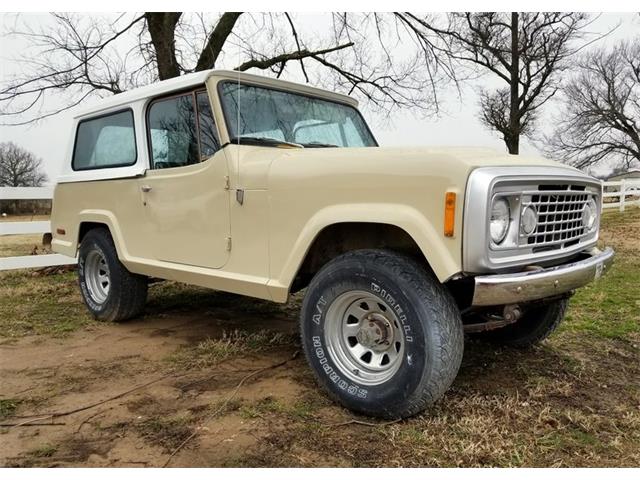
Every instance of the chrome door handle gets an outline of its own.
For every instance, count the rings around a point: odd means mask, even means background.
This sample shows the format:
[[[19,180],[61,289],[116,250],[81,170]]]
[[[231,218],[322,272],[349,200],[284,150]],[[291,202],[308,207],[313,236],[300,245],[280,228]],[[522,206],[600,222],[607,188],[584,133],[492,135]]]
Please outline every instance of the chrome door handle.
[[[141,187],[141,191],[145,193],[147,193],[151,191],[152,189],[152,187],[148,185],[142,185]]]

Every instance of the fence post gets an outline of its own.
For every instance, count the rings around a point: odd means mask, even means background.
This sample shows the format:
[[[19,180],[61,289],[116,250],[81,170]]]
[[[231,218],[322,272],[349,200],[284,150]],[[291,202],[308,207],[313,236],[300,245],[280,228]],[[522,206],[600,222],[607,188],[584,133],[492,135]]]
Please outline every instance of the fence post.
[[[620,198],[619,196],[620,202],[619,212],[624,212],[625,208],[625,195],[626,185],[626,181],[624,178],[621,180],[620,191]]]

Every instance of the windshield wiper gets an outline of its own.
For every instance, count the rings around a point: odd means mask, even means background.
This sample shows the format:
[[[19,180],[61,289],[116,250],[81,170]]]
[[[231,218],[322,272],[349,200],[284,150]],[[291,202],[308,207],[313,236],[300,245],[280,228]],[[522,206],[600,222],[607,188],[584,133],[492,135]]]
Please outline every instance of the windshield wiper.
[[[306,148],[339,148],[339,146],[334,144],[325,143],[319,142],[310,142],[300,144]]]
[[[268,137],[241,136],[239,137],[231,137],[229,144],[263,145],[278,147],[279,146],[287,146],[291,147],[304,148],[301,144],[289,142]]]

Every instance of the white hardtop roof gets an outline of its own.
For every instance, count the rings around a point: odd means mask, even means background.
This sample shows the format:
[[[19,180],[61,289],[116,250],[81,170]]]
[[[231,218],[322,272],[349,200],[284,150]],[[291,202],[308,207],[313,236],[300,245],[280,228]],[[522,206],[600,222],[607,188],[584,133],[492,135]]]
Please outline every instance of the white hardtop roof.
[[[108,97],[97,100],[89,105],[78,108],[74,113],[74,117],[77,118],[95,114],[99,112],[172,92],[191,88],[204,84],[210,76],[214,76],[247,82],[251,81],[283,89],[289,89],[308,94],[340,101],[357,107],[358,103],[354,98],[307,85],[268,77],[230,70],[204,70],[157,82]]]

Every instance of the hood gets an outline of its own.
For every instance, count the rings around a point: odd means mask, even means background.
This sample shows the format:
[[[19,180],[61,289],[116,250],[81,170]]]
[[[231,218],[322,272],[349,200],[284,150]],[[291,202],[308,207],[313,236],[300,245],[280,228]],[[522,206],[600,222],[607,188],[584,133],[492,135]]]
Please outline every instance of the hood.
[[[337,178],[354,179],[364,174],[381,178],[400,177],[411,179],[431,179],[438,178],[447,185],[457,185],[462,189],[471,171],[483,167],[521,167],[525,166],[542,167],[554,170],[556,174],[576,174],[577,170],[557,162],[533,156],[521,156],[511,155],[488,148],[433,147],[373,147],[351,148],[283,148],[243,146],[238,154],[243,157],[241,174],[243,186],[247,189],[254,188],[266,188],[268,184],[267,177],[271,175],[282,175],[284,181],[299,181],[311,177],[322,177],[328,182],[335,182]],[[229,156],[234,159],[236,146],[228,145]],[[265,163],[265,156],[271,160]]]
[[[481,167],[498,166],[544,166],[565,168],[574,172],[578,169],[555,161],[536,156],[518,155],[512,155],[489,148],[469,147],[364,147],[362,148],[325,148],[287,149],[282,151],[285,156],[294,156],[299,159],[323,157],[326,161],[336,160],[345,161],[349,159],[359,160],[366,158],[371,166],[392,163],[399,166],[405,163],[410,163],[418,162],[432,166],[457,164],[461,167],[465,166],[469,170]]]

